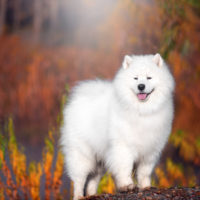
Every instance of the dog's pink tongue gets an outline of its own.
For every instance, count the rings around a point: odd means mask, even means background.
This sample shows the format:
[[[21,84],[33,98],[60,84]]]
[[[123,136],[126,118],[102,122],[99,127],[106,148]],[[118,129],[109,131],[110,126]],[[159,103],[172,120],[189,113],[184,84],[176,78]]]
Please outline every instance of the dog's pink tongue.
[[[141,93],[137,94],[137,95],[140,101],[141,100],[145,100],[147,96],[148,95],[144,93]]]

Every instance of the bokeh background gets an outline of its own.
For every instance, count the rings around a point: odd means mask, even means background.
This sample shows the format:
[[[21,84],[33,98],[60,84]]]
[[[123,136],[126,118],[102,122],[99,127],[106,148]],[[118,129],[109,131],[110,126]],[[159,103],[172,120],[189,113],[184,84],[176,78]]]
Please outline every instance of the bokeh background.
[[[153,185],[167,187],[176,185],[183,186],[192,186],[200,184],[200,0],[194,0],[73,0],[0,0],[0,146],[0,198],[15,198],[24,195],[28,198],[36,199],[44,195],[48,198],[53,195],[58,199],[70,194],[69,182],[66,176],[62,176],[63,165],[62,156],[58,149],[59,128],[62,122],[62,109],[70,90],[78,81],[95,78],[112,79],[116,71],[121,65],[124,55],[129,54],[153,54],[159,52],[169,65],[176,79],[175,104],[175,116],[172,133],[153,177]],[[105,191],[114,192],[114,186],[109,174],[103,180],[99,192]]]

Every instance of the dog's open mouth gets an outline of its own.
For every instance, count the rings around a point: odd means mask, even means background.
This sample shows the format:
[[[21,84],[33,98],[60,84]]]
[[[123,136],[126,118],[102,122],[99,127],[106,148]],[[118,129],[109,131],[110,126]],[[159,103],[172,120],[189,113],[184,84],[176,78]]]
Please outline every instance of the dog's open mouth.
[[[154,89],[149,93],[138,93],[137,96],[140,101],[144,101],[147,100],[148,96],[154,91]]]

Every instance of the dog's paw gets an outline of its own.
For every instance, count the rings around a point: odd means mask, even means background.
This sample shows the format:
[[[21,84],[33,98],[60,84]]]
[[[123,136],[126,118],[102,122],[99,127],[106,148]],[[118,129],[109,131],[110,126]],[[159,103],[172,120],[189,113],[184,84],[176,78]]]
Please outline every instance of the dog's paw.
[[[120,192],[127,192],[133,190],[135,186],[134,184],[129,184],[129,185],[121,187],[117,190]]]
[[[146,190],[150,190],[151,188],[151,186],[145,186],[147,187],[139,188],[140,193],[141,192],[142,192]]]

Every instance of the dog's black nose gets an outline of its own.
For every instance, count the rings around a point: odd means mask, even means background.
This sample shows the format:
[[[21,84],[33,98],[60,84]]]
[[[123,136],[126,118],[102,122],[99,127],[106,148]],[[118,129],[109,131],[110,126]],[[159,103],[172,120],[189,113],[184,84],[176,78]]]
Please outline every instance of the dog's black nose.
[[[145,85],[143,84],[139,84],[138,87],[139,90],[142,91],[145,89]]]

